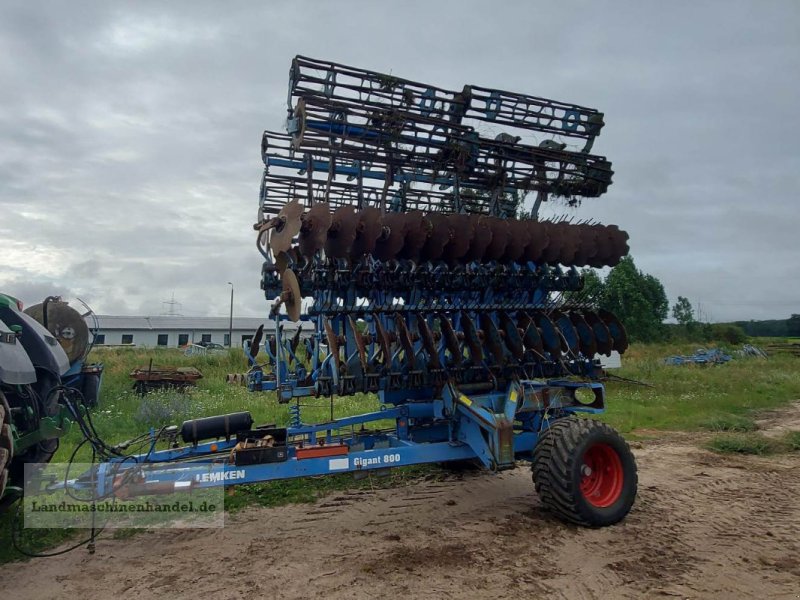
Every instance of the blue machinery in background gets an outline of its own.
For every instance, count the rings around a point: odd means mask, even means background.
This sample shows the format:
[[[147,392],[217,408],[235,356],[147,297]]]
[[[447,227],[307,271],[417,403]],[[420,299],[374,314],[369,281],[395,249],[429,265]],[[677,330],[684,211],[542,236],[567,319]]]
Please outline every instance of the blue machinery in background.
[[[264,258],[261,282],[275,327],[264,340],[261,328],[250,346],[249,390],[275,393],[279,402],[289,404],[289,427],[254,427],[249,412],[186,421],[179,432],[186,446],[177,444],[178,428],[167,428],[154,436],[150,452],[135,457],[138,463],[168,463],[158,481],[189,481],[199,487],[454,461],[476,461],[493,471],[513,467],[519,457],[539,461],[534,475],[544,503],[575,523],[608,524],[624,517],[635,496],[635,465],[626,445],[613,430],[596,421],[568,419],[572,414],[603,412],[606,399],[596,355],[627,349],[624,326],[610,313],[592,308],[582,293],[581,266],[613,266],[628,252],[627,234],[614,225],[537,218],[542,202],[558,197],[571,206],[606,192],[613,173],[607,159],[589,153],[603,125],[603,115],[594,109],[470,85],[456,92],[329,62],[297,57],[290,68],[287,134],[264,132],[257,246]],[[380,410],[334,420],[335,397],[375,393]],[[331,421],[314,424],[302,420],[305,398],[331,399]],[[562,453],[580,453],[567,474],[549,457],[557,445]],[[581,493],[554,499],[555,477],[565,495],[577,481]],[[305,324],[292,336],[283,335],[286,320]],[[156,450],[156,441],[170,441],[168,450]],[[130,459],[112,459],[115,472]],[[543,432],[553,432],[547,445],[539,444]],[[212,477],[201,473],[211,464],[218,470]],[[544,142],[529,143],[533,135],[545,135]]]

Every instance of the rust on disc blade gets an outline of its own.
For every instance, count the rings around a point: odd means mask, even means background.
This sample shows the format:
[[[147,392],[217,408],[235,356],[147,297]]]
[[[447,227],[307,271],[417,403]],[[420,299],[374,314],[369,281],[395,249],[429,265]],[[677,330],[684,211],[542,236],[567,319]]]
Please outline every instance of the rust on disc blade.
[[[382,366],[387,369],[390,368],[392,359],[391,346],[388,334],[379,318],[374,320],[377,339],[382,355]]]
[[[609,233],[606,227],[601,225],[594,226],[597,251],[595,255],[588,260],[589,266],[596,268],[599,268],[605,265],[610,258],[612,250],[612,241],[610,238]]]
[[[474,229],[474,233],[468,249],[463,258],[464,262],[479,261],[483,259],[486,249],[492,240],[491,220],[487,217],[475,215],[469,215]]]
[[[300,290],[299,283],[296,276],[292,270],[288,268],[281,273],[282,289],[282,299],[287,311],[290,320],[296,321],[300,320],[302,296]]]
[[[365,343],[356,322],[351,315],[348,315],[348,320],[355,342],[359,359],[363,372],[367,372],[367,361]]]
[[[527,221],[522,220],[508,220],[510,231],[510,237],[503,256],[500,258],[504,262],[518,262],[523,258],[524,252],[530,241],[530,235]]]
[[[541,262],[549,264],[553,264],[557,262],[561,254],[561,249],[564,241],[561,234],[560,228],[557,224],[550,222],[543,223],[545,228],[549,242],[542,252]]]
[[[505,253],[506,248],[509,242],[510,234],[510,227],[507,220],[494,217],[490,217],[490,224],[492,235],[491,242],[486,249],[484,256],[484,260],[490,261],[495,260],[499,260]]]
[[[404,352],[404,356],[410,370],[416,370],[416,358],[411,337],[402,314],[396,312],[395,321],[399,340]]]
[[[280,274],[289,266],[290,259],[286,252],[281,252],[276,255],[275,260],[275,264],[277,269]]]
[[[543,356],[544,350],[542,338],[534,320],[528,315],[524,313],[521,313],[518,319],[520,327],[523,331],[523,341],[526,348],[539,356]]]
[[[581,225],[581,235],[579,247],[574,260],[575,266],[584,266],[588,265],[590,260],[597,254],[597,247],[596,232],[592,226],[588,225]]]
[[[345,205],[336,209],[332,217],[332,222],[328,232],[327,239],[325,243],[325,251],[328,256],[334,258],[343,258],[348,257],[353,243],[356,237],[356,230],[358,223],[358,217],[354,207],[350,205]]]
[[[441,363],[433,334],[428,325],[427,321],[422,315],[418,315],[417,320],[417,327],[423,347],[428,356],[428,359],[432,367],[436,369],[441,369]]]
[[[613,341],[612,348],[621,354],[628,348],[628,340],[626,331],[624,326],[618,318],[612,313],[603,309],[599,309],[598,315],[608,328]]]
[[[372,254],[374,250],[376,241],[382,230],[382,215],[380,210],[375,207],[367,207],[357,213],[359,219],[356,231],[356,236],[351,251],[351,256],[354,260],[358,260],[367,254]]]
[[[287,251],[291,246],[292,239],[299,233],[301,226],[301,216],[303,212],[303,206],[297,201],[291,201],[284,206],[277,216],[280,221],[277,227],[271,230],[270,239],[270,246],[274,254]]]
[[[405,213],[391,212],[383,214],[383,230],[376,242],[374,254],[379,260],[386,261],[396,259],[405,242],[406,224]]]
[[[603,322],[595,312],[591,311],[586,311],[583,315],[584,319],[592,329],[597,346],[597,352],[610,357],[613,341],[607,325]]]
[[[404,244],[400,252],[400,257],[411,260],[415,262],[419,262],[422,249],[430,233],[432,228],[431,224],[422,211],[415,210],[406,213],[405,236]]]
[[[451,263],[462,259],[468,250],[471,243],[474,232],[473,223],[469,215],[452,213],[447,215],[447,217],[452,233],[449,243],[445,246],[442,258]]]
[[[333,356],[333,358],[335,365],[336,373],[341,373],[341,363],[339,351],[338,337],[334,332],[330,322],[327,318],[323,319],[329,353]]]
[[[464,335],[464,338],[470,353],[472,363],[476,365],[480,364],[483,360],[484,356],[481,341],[474,323],[466,312],[462,312],[461,323]]]
[[[262,323],[257,329],[253,337],[250,342],[249,351],[250,355],[254,358],[257,356],[260,350],[260,345],[263,338],[264,325]]]
[[[431,226],[430,233],[422,249],[420,260],[427,261],[431,261],[438,260],[442,256],[445,247],[451,240],[453,233],[450,223],[446,215],[442,213],[432,212],[425,215]]]
[[[572,311],[568,315],[578,335],[580,346],[580,350],[583,355],[588,358],[592,358],[597,352],[597,343],[592,328],[580,313]]]
[[[572,265],[580,243],[580,229],[575,225],[565,222],[561,228],[563,239],[559,260],[558,262],[564,265]]]
[[[438,313],[438,319],[446,347],[451,356],[454,365],[457,367],[461,365],[463,360],[463,353],[456,333],[451,323],[443,313]]]
[[[500,325],[504,334],[505,344],[511,353],[518,361],[523,359],[524,353],[523,341],[516,325],[507,313],[501,312],[499,316]]]
[[[542,253],[549,243],[549,240],[545,224],[537,221],[528,221],[527,225],[529,241],[525,248],[523,255],[524,260],[539,263],[541,262]]]
[[[316,251],[322,249],[327,238],[327,232],[331,225],[332,221],[332,217],[329,203],[325,202],[315,203],[310,210],[301,217],[301,225],[299,239],[299,248],[301,253],[305,256],[312,257]]]

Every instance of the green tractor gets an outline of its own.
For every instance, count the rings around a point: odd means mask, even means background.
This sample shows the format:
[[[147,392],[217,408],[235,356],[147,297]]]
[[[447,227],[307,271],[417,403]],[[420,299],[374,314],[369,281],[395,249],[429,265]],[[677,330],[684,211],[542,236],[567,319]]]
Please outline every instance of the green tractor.
[[[25,480],[25,464],[49,462],[58,448],[59,438],[66,434],[71,424],[71,414],[62,401],[65,393],[75,394],[88,406],[96,406],[102,373],[102,365],[87,365],[86,360],[94,333],[81,314],[59,298],[49,297],[41,304],[33,306],[24,311],[21,302],[11,296],[0,294],[0,511],[20,497]]]

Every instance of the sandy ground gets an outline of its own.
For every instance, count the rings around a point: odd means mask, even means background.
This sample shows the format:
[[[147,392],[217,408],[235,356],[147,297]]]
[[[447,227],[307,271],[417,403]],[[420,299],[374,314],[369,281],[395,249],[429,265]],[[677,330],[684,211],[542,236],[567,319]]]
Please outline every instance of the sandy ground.
[[[683,434],[635,445],[640,474],[640,494],[632,512],[622,524],[597,531],[562,525],[541,509],[526,465],[498,475],[468,475],[440,481],[422,481],[400,489],[341,493],[312,506],[296,505],[273,509],[251,509],[228,519],[224,530],[150,531],[126,540],[100,540],[94,557],[82,549],[60,557],[7,565],[0,572],[0,597],[4,599],[213,598],[489,598],[800,598],[800,455],[763,458],[720,456],[698,449],[696,438]],[[769,414],[761,424],[780,426],[787,419],[800,420],[800,403],[782,415]]]

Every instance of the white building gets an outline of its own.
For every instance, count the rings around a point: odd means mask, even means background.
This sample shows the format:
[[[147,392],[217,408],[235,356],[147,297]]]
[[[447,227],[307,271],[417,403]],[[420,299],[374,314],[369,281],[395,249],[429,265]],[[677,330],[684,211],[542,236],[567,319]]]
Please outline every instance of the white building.
[[[209,342],[229,346],[229,317],[135,316],[121,316],[97,315],[99,329],[95,344],[100,345],[128,345],[146,347],[179,347],[194,343]],[[265,335],[274,334],[274,321],[256,317],[233,317],[232,347],[241,347],[243,342],[251,339],[259,326],[264,323]],[[294,335],[299,324],[284,321],[283,326],[284,335]],[[313,328],[312,323],[305,323],[303,328],[311,332]]]

